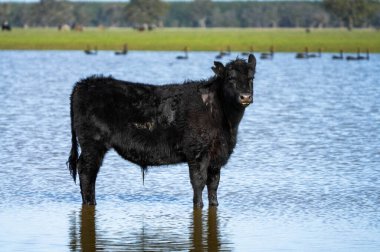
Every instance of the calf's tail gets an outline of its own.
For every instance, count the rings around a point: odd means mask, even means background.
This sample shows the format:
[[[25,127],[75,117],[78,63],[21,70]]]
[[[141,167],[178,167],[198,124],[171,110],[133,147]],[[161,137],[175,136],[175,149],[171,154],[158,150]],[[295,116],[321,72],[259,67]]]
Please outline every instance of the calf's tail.
[[[71,127],[71,131],[72,137],[71,141],[72,145],[69,158],[66,164],[67,164],[74,181],[75,183],[76,181],[77,170],[78,154],[78,144],[76,134],[74,128],[74,119],[73,104],[72,97],[71,95],[70,105],[70,109]]]

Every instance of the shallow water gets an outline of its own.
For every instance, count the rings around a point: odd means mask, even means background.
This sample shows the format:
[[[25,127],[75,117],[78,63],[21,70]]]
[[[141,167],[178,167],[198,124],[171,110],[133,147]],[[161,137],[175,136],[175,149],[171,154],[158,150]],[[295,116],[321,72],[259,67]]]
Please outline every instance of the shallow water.
[[[140,168],[122,159],[114,152],[108,153],[97,179],[97,207],[82,207],[79,185],[74,184],[65,165],[70,148],[69,96],[74,82],[93,74],[111,75],[120,79],[157,84],[181,82],[187,79],[204,79],[210,77],[215,54],[206,52],[191,53],[188,61],[175,61],[176,52],[131,52],[126,56],[114,56],[112,52],[101,52],[96,56],[88,56],[81,52],[55,51],[0,51],[0,251],[218,251],[378,251],[380,246],[380,88],[378,73],[380,69],[380,55],[371,55],[371,61],[352,62],[331,60],[331,55],[325,54],[320,59],[296,60],[293,54],[276,54],[273,61],[258,60],[255,82],[255,101],[247,110],[239,129],[238,144],[228,164],[223,168],[219,190],[219,208],[192,209],[192,192],[186,164],[150,168],[143,186]],[[222,62],[237,58],[234,54]]]

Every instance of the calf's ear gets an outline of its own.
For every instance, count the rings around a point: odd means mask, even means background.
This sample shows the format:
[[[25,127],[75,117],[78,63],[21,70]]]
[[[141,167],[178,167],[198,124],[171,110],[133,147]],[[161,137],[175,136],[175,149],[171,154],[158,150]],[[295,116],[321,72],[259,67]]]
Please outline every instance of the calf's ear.
[[[256,64],[256,59],[254,55],[252,54],[251,53],[248,57],[248,64],[249,64],[251,65],[253,70],[255,70]]]
[[[223,64],[220,62],[214,61],[214,66],[212,68],[213,72],[218,76],[223,76],[224,70],[225,69]]]

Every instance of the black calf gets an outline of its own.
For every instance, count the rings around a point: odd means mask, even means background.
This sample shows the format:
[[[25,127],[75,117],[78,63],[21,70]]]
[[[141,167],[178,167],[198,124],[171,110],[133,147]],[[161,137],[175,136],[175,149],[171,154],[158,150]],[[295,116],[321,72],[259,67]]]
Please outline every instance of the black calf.
[[[253,80],[255,72],[256,60],[251,53],[247,62],[240,59],[233,60],[225,66],[219,62],[214,62],[213,69],[215,76],[206,81],[200,81],[188,82],[183,84],[158,86],[128,82],[114,79],[110,77],[92,77],[79,81],[74,87],[71,97],[71,112],[72,148],[68,162],[70,171],[75,182],[77,171],[79,175],[83,204],[96,204],[95,197],[95,181],[105,153],[112,148],[123,158],[141,166],[144,171],[149,166],[188,162],[190,178],[194,193],[193,202],[196,207],[203,207],[202,194],[203,189],[207,184],[209,204],[214,206],[218,205],[217,192],[220,176],[220,170],[227,162],[236,144],[238,128],[246,107],[253,101]],[[82,151],[78,158],[78,142]]]

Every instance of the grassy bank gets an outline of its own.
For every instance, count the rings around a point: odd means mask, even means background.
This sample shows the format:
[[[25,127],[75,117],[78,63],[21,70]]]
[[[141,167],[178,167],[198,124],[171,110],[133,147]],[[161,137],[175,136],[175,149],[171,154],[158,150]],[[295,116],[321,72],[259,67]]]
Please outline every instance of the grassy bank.
[[[87,45],[96,46],[100,50],[121,50],[122,44],[127,43],[130,50],[181,50],[187,45],[191,51],[217,51],[225,49],[228,44],[233,51],[247,51],[251,45],[255,51],[267,51],[272,44],[276,51],[291,52],[302,51],[305,46],[309,47],[310,51],[315,51],[319,48],[328,52],[336,52],[340,50],[354,52],[359,47],[363,49],[369,48],[371,52],[380,52],[380,32],[372,29],[359,29],[350,32],[344,29],[313,29],[307,34],[304,29],[277,29],[225,28],[199,29],[183,28],[179,29],[171,28],[159,29],[152,31],[140,32],[127,28],[112,28],[108,29],[86,28],[83,32],[65,31],[49,28],[35,28],[31,29],[14,29],[10,32],[0,32],[0,49],[62,50],[83,50]]]

